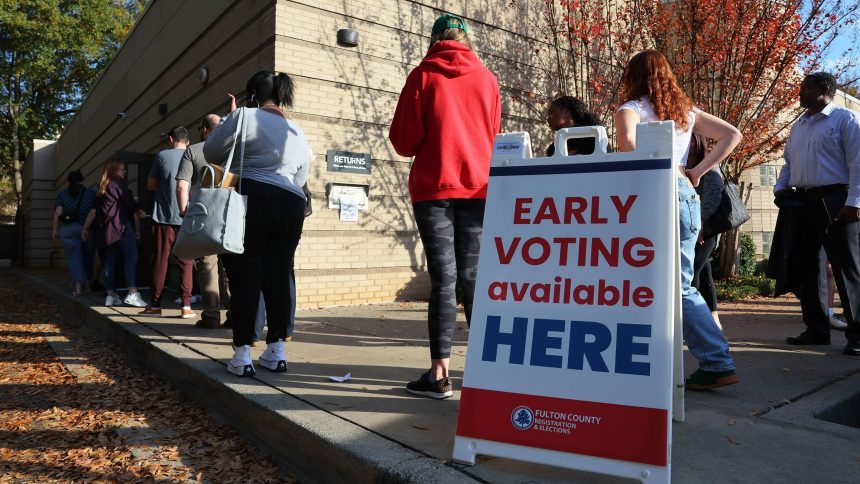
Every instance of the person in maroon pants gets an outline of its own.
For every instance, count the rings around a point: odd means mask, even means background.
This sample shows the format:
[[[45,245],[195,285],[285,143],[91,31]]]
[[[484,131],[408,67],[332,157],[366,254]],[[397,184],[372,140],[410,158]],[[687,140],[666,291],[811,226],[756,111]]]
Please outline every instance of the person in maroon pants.
[[[161,301],[173,245],[182,222],[176,195],[176,177],[182,156],[189,143],[188,133],[185,127],[179,126],[169,130],[167,141],[170,148],[159,153],[148,176],[148,189],[156,193],[152,217],[153,246],[152,263],[153,270],[152,283],[152,292],[149,305],[139,313],[143,317],[162,317]],[[196,317],[190,306],[190,299],[193,282],[193,261],[176,258],[180,274],[180,287],[182,299],[181,319],[191,319]]]

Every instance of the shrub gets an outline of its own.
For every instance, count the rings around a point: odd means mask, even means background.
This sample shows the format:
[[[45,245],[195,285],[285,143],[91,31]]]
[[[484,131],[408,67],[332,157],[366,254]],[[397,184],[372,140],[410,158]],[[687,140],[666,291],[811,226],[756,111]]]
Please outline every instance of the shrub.
[[[739,253],[739,265],[738,274],[741,276],[748,276],[754,274],[756,265],[756,247],[752,238],[749,234],[743,233],[740,234]]]
[[[775,280],[766,277],[762,275],[749,275],[715,281],[718,300],[723,301],[729,301],[747,299],[757,296],[773,296],[775,288]]]
[[[758,261],[755,265],[754,275],[762,275],[766,274],[769,261],[766,257],[764,260]]]

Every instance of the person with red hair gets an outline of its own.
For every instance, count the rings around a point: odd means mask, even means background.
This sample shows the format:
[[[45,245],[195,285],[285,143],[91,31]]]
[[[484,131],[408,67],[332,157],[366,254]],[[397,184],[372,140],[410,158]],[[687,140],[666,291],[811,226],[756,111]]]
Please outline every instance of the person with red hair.
[[[725,386],[739,382],[726,338],[714,320],[704,300],[695,287],[691,285],[696,244],[701,227],[700,202],[695,189],[703,175],[732,152],[742,138],[739,130],[723,120],[698,109],[680,87],[665,56],[658,51],[647,50],[638,53],[629,61],[623,76],[622,93],[623,104],[614,113],[619,151],[634,151],[636,143],[636,124],[643,122],[675,121],[675,133],[672,161],[678,170],[678,183],[683,321],[683,335],[691,354],[699,361],[699,369],[687,378],[685,387],[690,390],[702,390]],[[699,134],[716,142],[711,150],[691,169],[686,168],[692,133]]]

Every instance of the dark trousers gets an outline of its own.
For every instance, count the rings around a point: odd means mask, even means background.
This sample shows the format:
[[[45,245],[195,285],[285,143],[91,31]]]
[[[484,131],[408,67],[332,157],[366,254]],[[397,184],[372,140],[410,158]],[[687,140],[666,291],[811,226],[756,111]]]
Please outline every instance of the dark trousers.
[[[230,304],[230,316],[233,328],[233,346],[250,345],[254,336],[254,326],[261,290],[264,297],[268,329],[266,343],[285,339],[294,297],[290,289],[290,273],[304,220],[304,200],[297,195],[276,186],[244,179],[241,183],[241,193],[247,196],[247,211],[243,254],[226,254],[222,256],[228,276],[231,297]]]
[[[117,289],[117,267],[121,257],[123,271],[124,281],[127,287],[136,287],[135,275],[138,258],[137,243],[132,225],[127,224],[120,240],[104,248],[104,257],[102,267],[107,291],[113,291]]]
[[[183,307],[190,306],[190,297],[193,284],[193,260],[181,259],[172,254],[172,248],[180,227],[152,222],[153,244],[152,265],[153,269],[152,282],[152,292],[149,305],[154,308],[160,308],[163,291],[166,281],[170,258],[174,258],[178,266],[180,278],[180,289]]]
[[[702,244],[697,244],[695,250],[695,255],[693,267],[693,273],[692,286],[696,287],[712,313],[717,310],[717,295],[710,263],[709,259],[717,244],[718,236],[715,236],[704,239]]]
[[[846,338],[852,341],[860,341],[860,256],[860,221],[847,224],[833,221],[847,197],[847,189],[841,189],[819,191],[815,189],[806,189],[805,206],[802,216],[805,230],[801,230],[799,235],[802,287],[800,298],[804,321],[810,331],[818,335],[829,335],[829,318],[827,312],[827,284],[823,280],[826,268],[820,255],[822,246],[830,262],[847,323]]]
[[[467,322],[470,322],[475,288],[485,203],[484,199],[449,199],[414,203],[413,208],[416,221],[427,259],[428,272],[431,280],[431,293],[428,308],[428,324],[431,359],[450,358],[451,340],[456,319],[457,305],[456,290],[459,283]]]

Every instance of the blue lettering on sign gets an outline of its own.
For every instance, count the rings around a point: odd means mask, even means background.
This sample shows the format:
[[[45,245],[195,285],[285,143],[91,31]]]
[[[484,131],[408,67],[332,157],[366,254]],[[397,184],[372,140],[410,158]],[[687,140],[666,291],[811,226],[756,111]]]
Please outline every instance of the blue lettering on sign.
[[[563,332],[565,328],[565,320],[543,319],[535,319],[534,329],[532,337],[532,345],[531,349],[530,362],[532,366],[539,366],[560,368],[562,364],[562,357],[558,355],[551,355],[547,354],[547,349],[561,349],[562,343],[562,338],[558,337],[550,337],[548,332]]]
[[[586,361],[591,371],[609,372],[605,353],[613,343],[613,334],[609,327],[599,322],[535,318],[513,317],[511,332],[501,331],[501,316],[488,315],[482,350],[482,361],[497,362],[499,346],[509,346],[508,364],[525,365],[527,335],[531,332],[531,345],[529,353],[529,365],[552,368],[565,368],[563,360],[567,356],[566,369],[585,370]],[[646,376],[650,375],[650,362],[634,361],[634,357],[647,357],[649,353],[649,342],[651,335],[651,325],[618,323],[615,332],[614,373]],[[566,355],[549,354],[548,350],[562,350],[564,332],[570,335]]]
[[[571,321],[571,336],[569,344],[569,358],[567,367],[570,369],[583,370],[583,364],[586,359],[592,371],[609,372],[607,366],[601,354],[611,345],[612,337],[609,328],[600,323],[584,321]],[[587,341],[589,336],[593,337],[593,341]]]
[[[510,333],[501,333],[500,328],[501,317],[497,316],[488,316],[487,321],[482,358],[485,361],[495,361],[497,356],[497,349],[499,345],[507,345],[511,347],[509,361],[512,364],[524,364],[525,343],[528,327],[528,322],[527,318],[519,318],[515,317],[513,321],[513,331]]]

